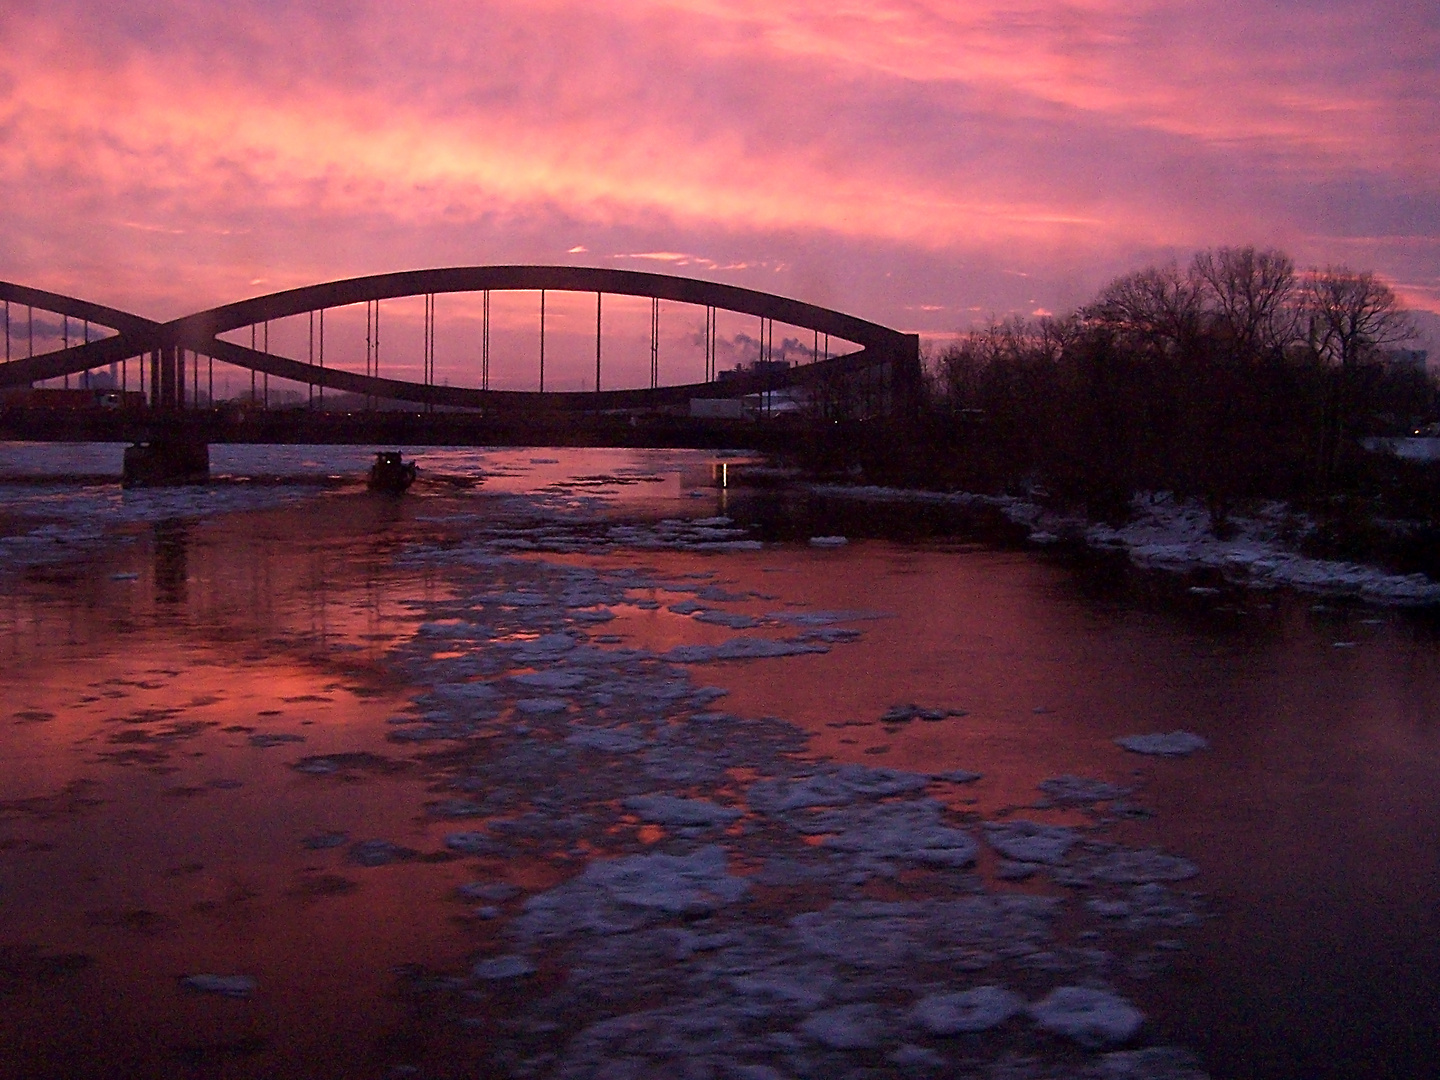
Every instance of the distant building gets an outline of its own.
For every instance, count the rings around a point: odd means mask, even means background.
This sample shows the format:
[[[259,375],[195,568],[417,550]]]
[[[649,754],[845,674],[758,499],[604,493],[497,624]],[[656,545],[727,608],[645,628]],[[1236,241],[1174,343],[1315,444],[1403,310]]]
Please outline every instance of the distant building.
[[[778,375],[788,372],[791,367],[790,362],[785,360],[756,360],[748,364],[738,364],[734,369],[718,371],[716,380],[723,382],[750,375]]]

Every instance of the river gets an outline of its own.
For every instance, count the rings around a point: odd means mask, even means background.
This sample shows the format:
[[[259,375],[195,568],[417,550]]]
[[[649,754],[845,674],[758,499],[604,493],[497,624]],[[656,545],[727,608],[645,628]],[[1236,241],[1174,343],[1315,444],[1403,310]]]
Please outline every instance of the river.
[[[210,488],[121,493],[118,447],[0,447],[0,688],[0,1032],[0,1058],[13,1076],[210,1075],[641,1076],[694,1075],[1195,1076],[1181,1047],[1212,1077],[1412,1077],[1434,1072],[1440,1005],[1440,633],[1431,614],[1136,569],[1121,556],[1027,547],[1003,523],[965,510],[853,502],[781,482],[747,488],[745,459],[684,451],[420,450],[421,481],[400,501],[363,491],[364,449],[215,447]],[[1181,730],[1205,745],[1176,757],[1129,752],[1116,739]]]

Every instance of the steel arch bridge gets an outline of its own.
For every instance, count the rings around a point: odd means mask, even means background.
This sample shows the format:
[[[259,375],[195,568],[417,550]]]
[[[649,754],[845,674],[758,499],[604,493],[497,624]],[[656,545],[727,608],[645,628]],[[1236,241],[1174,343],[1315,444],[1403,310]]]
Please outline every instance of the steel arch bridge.
[[[913,401],[921,381],[919,338],[851,315],[769,293],[678,276],[605,268],[535,265],[497,265],[418,270],[339,280],[275,293],[216,307],[164,323],[75,298],[0,280],[0,299],[6,303],[6,358],[0,365],[0,389],[77,374],[132,358],[150,358],[151,407],[174,410],[185,407],[185,353],[211,358],[236,367],[304,384],[381,399],[510,414],[564,410],[584,412],[675,407],[695,399],[728,398],[795,387],[819,389],[863,383],[887,412]],[[382,300],[426,296],[425,381],[389,379],[324,365],[323,312],[362,303],[377,307]],[[488,389],[488,303],[493,291],[540,292],[539,390],[533,391]],[[553,291],[596,296],[596,388],[584,391],[544,391],[545,295]],[[766,325],[776,321],[815,332],[817,344],[813,362],[782,370],[774,368],[718,379],[714,361],[716,314],[719,310],[759,317],[763,343]],[[478,389],[434,383],[434,295],[479,292],[485,295],[485,384]],[[603,297],[607,294],[652,300],[651,387],[638,389],[601,388]],[[658,386],[658,304],[663,299],[706,308],[706,382]],[[223,339],[222,335],[290,316],[321,314],[321,352],[301,361]],[[61,315],[67,333],[62,348],[36,355],[33,351],[33,310]],[[30,345],[24,358],[12,358],[14,305],[27,307]],[[819,359],[820,334],[860,345],[857,351]],[[83,341],[70,346],[67,328],[71,319],[82,321]],[[91,341],[93,325],[115,332]]]

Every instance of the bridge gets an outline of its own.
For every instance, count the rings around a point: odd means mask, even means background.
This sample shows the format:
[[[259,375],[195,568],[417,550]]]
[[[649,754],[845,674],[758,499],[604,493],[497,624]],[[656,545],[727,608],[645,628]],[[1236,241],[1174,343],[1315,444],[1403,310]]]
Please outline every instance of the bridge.
[[[684,277],[614,269],[518,265],[434,269],[352,278],[256,297],[163,323],[79,299],[0,280],[0,299],[5,302],[6,358],[0,365],[0,390],[78,374],[130,359],[152,360],[148,404],[156,408],[184,406],[187,394],[181,374],[185,354],[308,385],[422,405],[512,412],[536,408],[586,411],[661,407],[769,390],[819,386],[848,376],[857,384],[874,383],[871,409],[893,409],[919,377],[918,337],[836,311],[773,294]],[[304,361],[223,339],[225,333],[297,315],[319,315],[322,335],[325,311],[364,303],[378,325],[380,301],[411,297],[427,298],[425,379],[417,383],[325,365],[323,336]],[[433,297],[441,293],[482,293],[487,301],[495,291],[527,291],[540,293],[538,387],[534,392],[488,388],[488,325],[481,330],[486,342],[479,388],[435,385],[428,377],[433,374]],[[619,295],[664,300],[706,308],[706,382],[660,386],[658,320],[652,322],[652,375],[650,388],[603,388],[603,297]],[[544,390],[546,292],[584,292],[596,296],[595,388],[584,392]],[[814,332],[817,342],[812,362],[783,370],[768,367],[721,380],[715,361],[715,313],[718,309],[758,317],[762,349],[776,321]],[[33,310],[39,309],[67,320],[83,323],[83,341],[37,355],[33,352]],[[32,343],[24,358],[15,357],[14,309],[26,306]],[[831,357],[828,339],[858,344],[860,349]],[[819,335],[827,337],[826,358],[819,357]],[[113,332],[91,341],[94,327]]]
[[[763,418],[768,404],[780,399],[816,418],[862,418],[912,408],[921,384],[918,337],[840,312],[778,295],[680,276],[608,268],[535,265],[498,265],[429,269],[352,278],[267,294],[162,322],[69,296],[0,280],[5,326],[5,359],[0,364],[0,393],[120,365],[128,391],[129,364],[137,364],[136,391],[118,396],[116,416],[71,422],[55,437],[94,438],[107,430],[119,438],[146,439],[183,428],[201,440],[288,441],[380,441],[400,424],[410,443],[442,441],[467,425],[455,412],[467,413],[470,431],[519,431],[581,425],[589,418],[665,419],[681,443],[687,431],[713,430],[716,418],[738,418],[742,401]],[[585,390],[553,388],[546,389],[546,299],[556,293],[594,295],[594,370]],[[510,292],[539,293],[533,390],[491,388],[491,294]],[[262,376],[309,387],[308,415],[254,419],[238,432],[214,414],[214,363]],[[614,296],[649,299],[651,309],[649,386],[610,386],[605,372],[605,299]],[[478,386],[452,386],[436,380],[436,296],[465,293],[480,305]],[[660,326],[662,300],[704,308],[704,380],[665,385]],[[424,298],[420,380],[380,375],[381,302]],[[720,313],[752,317],[758,330],[755,362],[728,372],[718,369]],[[363,305],[365,314],[364,374],[353,354],[336,363],[333,328],[338,310]],[[773,359],[776,323],[811,333],[814,345],[799,363]],[[271,323],[296,317],[304,319],[303,357],[288,356],[269,345]],[[363,398],[367,420],[342,422],[324,413],[325,389]],[[59,348],[35,352],[35,312],[49,314]],[[374,410],[377,401],[413,405],[409,422]],[[332,351],[326,356],[326,314],[332,323]],[[201,393],[203,360],[208,393]]]

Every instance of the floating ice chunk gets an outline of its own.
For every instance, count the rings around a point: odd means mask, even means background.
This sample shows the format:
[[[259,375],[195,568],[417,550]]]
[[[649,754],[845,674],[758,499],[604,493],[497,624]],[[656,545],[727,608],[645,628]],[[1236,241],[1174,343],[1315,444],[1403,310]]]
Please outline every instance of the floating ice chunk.
[[[447,683],[433,688],[431,694],[442,701],[451,704],[493,700],[498,696],[498,692],[494,686],[487,682],[460,682],[458,683]]]
[[[249,736],[248,741],[251,746],[262,748],[266,748],[284,744],[306,742],[305,737],[296,734],[286,733],[256,733]]]
[[[712,845],[687,856],[656,854],[592,861],[581,875],[564,884],[529,898],[514,928],[525,937],[547,937],[585,931],[605,935],[634,931],[655,919],[678,915],[703,915],[741,898],[750,889],[747,880],[728,874],[724,850]]]
[[[799,1025],[799,1030],[807,1037],[829,1048],[837,1050],[853,1050],[876,1049],[881,1043],[885,1034],[883,1015],[878,1005],[867,1002],[837,1006],[815,1012]]]
[[[470,973],[472,979],[491,981],[505,980],[529,975],[534,973],[536,969],[534,965],[527,957],[517,954],[507,954],[483,960],[473,966]]]
[[[1186,880],[1199,874],[1198,866],[1188,860],[1151,849],[1113,850],[1100,858],[1091,871],[1094,879],[1122,884]]]
[[[567,711],[569,704],[566,699],[553,697],[543,697],[518,700],[515,704],[515,711],[529,715],[545,715],[561,713]]]
[[[499,847],[495,840],[483,833],[474,831],[450,833],[444,839],[444,846],[449,849],[469,854],[485,854],[494,853]]]
[[[110,580],[115,581],[134,581],[139,578],[139,574],[135,572],[118,572],[110,575]]]
[[[836,976],[824,967],[787,964],[782,967],[769,968],[733,976],[729,979],[730,987],[739,997],[753,1001],[767,1002],[808,1012],[820,1008],[837,982]]]
[[[741,816],[741,811],[701,799],[688,799],[665,795],[633,796],[624,800],[623,807],[646,821],[672,827],[717,827],[727,825]]]
[[[703,542],[675,545],[684,550],[703,552],[741,552],[758,551],[763,549],[762,541],[752,540],[733,540],[729,541]]]
[[[1104,1054],[1099,1058],[1100,1080],[1208,1080],[1208,1076],[1200,1067],[1195,1055],[1175,1047],[1161,1046],[1129,1051],[1117,1051]]]
[[[575,746],[612,753],[630,753],[646,745],[645,740],[629,732],[613,729],[591,728],[573,731],[566,738],[566,743]]]
[[[709,845],[688,856],[675,856],[658,853],[591,862],[581,876],[582,882],[603,889],[616,903],[674,914],[702,914],[738,900],[749,890],[749,883],[745,879],[727,874],[725,851],[716,845]]]
[[[703,711],[690,714],[689,720],[693,724],[715,724],[734,723],[739,719],[732,714],[721,711]]]
[[[1122,1042],[1134,1036],[1144,1022],[1144,1015],[1126,1000],[1111,992],[1087,987],[1067,986],[1055,988],[1042,1000],[1030,1006],[1030,1013],[1037,1025],[1048,1031],[1066,1036],[1087,1046]]]
[[[661,658],[673,663],[701,663],[721,660],[766,658],[813,653],[824,653],[829,651],[828,647],[820,644],[753,637],[740,637],[730,639],[719,646],[699,645],[677,646],[664,653]]]
[[[988,985],[961,992],[929,995],[916,1002],[910,1013],[910,1019],[933,1035],[946,1036],[984,1031],[1002,1024],[1025,1009],[1025,1001],[1016,994],[998,986]]]
[[[559,459],[551,458],[530,458],[529,463],[533,465],[554,465],[560,463]]]
[[[526,687],[556,691],[580,688],[587,682],[587,676],[577,672],[549,670],[521,674],[513,677],[513,681]]]
[[[888,613],[861,609],[793,611],[771,612],[766,616],[775,621],[805,627],[824,627],[843,622],[868,621],[891,617]]]
[[[1177,730],[1169,733],[1159,733],[1122,737],[1114,740],[1120,747],[1136,753],[1155,756],[1185,756],[1197,750],[1208,748],[1209,744],[1203,737],[1181,730]]]
[[[810,537],[808,542],[810,546],[820,548],[838,548],[848,545],[848,538],[841,535],[827,535]]]
[[[427,805],[426,810],[432,816],[442,818],[459,818],[479,816],[485,812],[484,807],[469,799],[454,798],[436,801]]]
[[[1097,780],[1082,778],[1067,774],[1042,781],[1038,786],[1047,797],[1049,803],[1063,805],[1071,804],[1080,805],[1117,799],[1128,793],[1128,789]]]
[[[1069,849],[1079,838],[1074,830],[1066,827],[1045,825],[1022,819],[1018,819],[1001,823],[989,822],[984,823],[985,840],[1002,854],[1019,862],[1053,864],[1061,862]]]
[[[301,843],[307,850],[323,850],[335,848],[341,846],[347,842],[349,836],[344,832],[328,832],[310,835],[304,838]]]
[[[876,798],[908,793],[920,790],[928,785],[929,778],[923,775],[899,770],[869,767],[853,764],[840,765],[833,775],[843,784],[858,796]]]
[[[936,774],[937,779],[959,784],[964,784],[973,782],[983,778],[983,774],[964,770],[952,770],[947,772]]]
[[[181,985],[186,989],[197,992],[217,994],[234,998],[248,997],[256,989],[257,983],[253,977],[241,975],[222,975],[205,973],[186,976],[181,979]]]
[[[692,615],[707,610],[702,604],[694,600],[685,600],[676,603],[669,606],[668,610],[673,613],[683,615]]]
[[[834,811],[815,821],[815,827],[836,831],[824,839],[824,847],[867,855],[877,859],[895,859],[958,868],[970,865],[975,861],[978,846],[966,831],[945,826],[940,818],[940,805],[932,800],[918,800],[845,811]]]
[[[472,623],[458,621],[431,621],[420,624],[416,634],[426,637],[457,638],[472,640],[483,635],[483,631]]]
[[[511,591],[489,599],[504,606],[527,607],[537,607],[548,606],[554,603],[554,598],[547,594],[541,593],[518,591]]]
[[[1165,886],[1154,881],[1133,886],[1125,898],[1106,899],[1102,897],[1092,897],[1084,904],[1088,910],[1104,918],[1125,920],[1126,929],[1135,932],[1155,927],[1181,927],[1193,925],[1200,919],[1192,904]]]
[[[746,614],[712,610],[702,610],[693,615],[696,621],[714,625],[719,625],[734,629],[746,629],[761,625],[761,620]]]
[[[964,710],[923,708],[913,703],[891,706],[880,718],[882,723],[892,724],[909,722],[917,719],[930,722],[937,722],[952,717],[962,717],[968,714]]]
[[[553,659],[575,647],[576,641],[571,635],[562,633],[544,634],[534,639],[521,642],[516,652],[516,658],[521,660],[538,659]]]
[[[918,774],[894,770],[870,768],[857,765],[846,765],[794,782],[779,780],[760,781],[752,785],[747,797],[750,804],[765,813],[774,816],[805,808],[848,805],[861,798],[879,798],[916,791],[928,786],[929,778]]]
[[[364,867],[376,867],[386,865],[396,860],[412,856],[415,852],[383,840],[359,841],[352,845],[347,857],[349,861]]]

